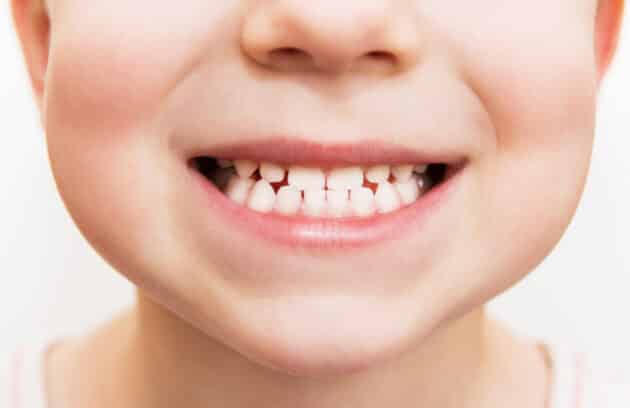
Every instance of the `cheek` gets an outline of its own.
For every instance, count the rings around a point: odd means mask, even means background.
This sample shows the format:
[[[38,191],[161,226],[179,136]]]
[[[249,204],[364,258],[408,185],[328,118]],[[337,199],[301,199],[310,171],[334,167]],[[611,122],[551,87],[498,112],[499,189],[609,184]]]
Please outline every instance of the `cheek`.
[[[134,31],[121,32],[110,26],[108,30],[97,29],[101,21],[87,17],[78,25],[60,25],[52,45],[45,97],[45,122],[49,155],[53,173],[63,201],[80,230],[98,251],[110,259],[139,259],[130,251],[149,252],[147,236],[156,237],[160,230],[152,222],[164,206],[151,205],[164,197],[166,180],[155,176],[155,163],[163,152],[164,136],[153,122],[160,98],[173,80],[178,65],[166,62],[174,56],[167,53],[169,46],[163,50],[149,47]],[[126,267],[118,270],[132,271],[140,268]]]
[[[126,130],[140,122],[143,118],[159,100],[159,96],[163,91],[172,75],[173,64],[155,60],[155,55],[140,47],[117,47],[115,38],[101,37],[88,40],[70,39],[56,46],[52,55],[48,81],[47,122],[61,119],[72,120],[73,128],[75,133],[84,131],[88,134],[97,129],[107,129],[113,132]]]
[[[480,178],[479,197],[475,227],[478,241],[504,271],[513,277],[522,276],[538,264],[556,244],[566,229],[579,202],[588,169],[593,139],[596,95],[596,76],[589,33],[584,23],[575,19],[556,33],[544,32],[548,22],[544,22],[532,29],[519,32],[517,28],[500,42],[486,42],[483,46],[470,43],[467,48],[468,74],[475,91],[492,117],[494,132],[483,141],[487,148],[478,164]]]

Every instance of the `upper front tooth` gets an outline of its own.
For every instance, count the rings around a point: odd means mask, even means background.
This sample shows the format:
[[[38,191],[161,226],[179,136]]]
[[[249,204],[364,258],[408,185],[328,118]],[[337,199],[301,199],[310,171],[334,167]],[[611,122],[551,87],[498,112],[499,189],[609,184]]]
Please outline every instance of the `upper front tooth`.
[[[411,176],[413,171],[414,166],[410,164],[406,164],[408,165],[400,165],[392,167],[392,173],[396,179],[396,181],[403,182],[407,181]]]
[[[396,210],[400,207],[400,199],[398,194],[395,188],[391,183],[386,182],[378,185],[375,195],[375,201],[376,207],[378,212],[385,213],[390,212]]]
[[[291,166],[288,171],[288,184],[295,187],[299,190],[314,189],[323,189],[325,185],[325,176],[323,170],[318,168],[310,168],[298,166]]]
[[[326,184],[329,189],[336,190],[348,190],[362,186],[363,182],[363,172],[361,168],[357,166],[353,167],[339,168],[330,171],[327,177],[327,182]]]
[[[272,186],[265,180],[261,179],[255,184],[250,193],[247,203],[248,207],[254,210],[261,212],[268,212],[272,210],[274,205],[275,199],[275,193]]]
[[[388,180],[390,173],[390,169],[389,165],[379,165],[368,168],[365,175],[367,180],[373,183],[382,183]]]
[[[263,162],[260,166],[260,173],[261,177],[270,182],[281,182],[284,178],[285,170],[281,167],[275,164],[271,163]]]
[[[243,178],[247,178],[251,176],[255,172],[259,165],[255,162],[247,160],[234,160],[234,165],[239,176]]]

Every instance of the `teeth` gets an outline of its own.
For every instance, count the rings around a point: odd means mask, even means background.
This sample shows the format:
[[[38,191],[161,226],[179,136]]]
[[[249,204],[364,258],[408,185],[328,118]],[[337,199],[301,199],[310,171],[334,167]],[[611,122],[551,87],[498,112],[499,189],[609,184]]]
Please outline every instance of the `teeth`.
[[[271,183],[274,182],[279,182],[284,179],[285,171],[283,168],[275,164],[263,162],[260,166],[260,176]]]
[[[231,160],[221,159],[217,159],[217,165],[221,168],[226,168],[233,167],[234,165],[234,164]]]
[[[231,177],[225,189],[225,194],[233,201],[239,204],[245,204],[250,191],[254,183],[254,180],[249,178],[241,178],[235,175],[236,176]]]
[[[235,160],[234,165],[236,169],[238,175],[243,178],[247,178],[251,176],[255,172],[258,167],[257,163],[247,160]]]
[[[378,165],[368,168],[365,174],[367,180],[373,183],[382,183],[387,181],[389,177],[390,173],[390,165]]]
[[[394,184],[400,196],[401,202],[405,205],[413,203],[419,197],[420,193],[419,183],[422,183],[422,179],[416,177],[412,177],[411,179],[405,182],[401,183],[398,182]]]
[[[400,199],[398,194],[395,188],[391,183],[386,182],[378,185],[375,195],[375,202],[377,211],[381,213],[387,213],[396,210],[400,207]]]
[[[404,182],[408,181],[412,174],[414,166],[412,165],[400,165],[392,167],[392,173],[398,182]]]
[[[319,168],[294,165],[287,168],[272,162],[264,162],[260,163],[249,160],[238,160],[216,159],[218,167],[206,175],[233,201],[259,212],[275,212],[286,215],[300,214],[316,217],[341,217],[352,216],[365,217],[380,213],[387,213],[413,203],[433,186],[431,178],[426,174],[429,164],[376,165],[363,167],[353,166],[332,169],[325,171]]]
[[[316,168],[309,168],[298,166],[290,166],[288,173],[288,184],[295,187],[299,190],[314,189],[323,189],[325,184],[325,176],[323,170]]]
[[[360,216],[369,216],[374,214],[376,210],[375,207],[375,199],[374,194],[370,188],[362,187],[355,189],[350,190],[350,201],[352,210],[355,215]]]
[[[329,189],[336,190],[349,190],[353,188],[361,187],[363,183],[363,172],[361,168],[357,166],[353,167],[340,168],[331,170],[328,175],[326,184]]]
[[[341,217],[345,216],[349,213],[350,207],[348,192],[347,190],[326,190],[326,198],[328,206],[328,215],[335,217]]]
[[[304,190],[304,198],[303,211],[305,215],[314,216],[323,216],[325,212],[326,208],[326,192],[322,189],[316,190]]]
[[[282,214],[291,215],[296,214],[302,206],[302,199],[301,192],[295,188],[290,186],[284,186],[279,189],[275,201],[274,210]]]
[[[247,202],[247,206],[252,209],[256,211],[263,212],[268,212],[272,210],[274,205],[275,197],[275,193],[272,186],[265,180],[261,179],[256,183],[252,189]]]
[[[419,173],[423,173],[427,170],[428,166],[427,164],[423,164],[421,165],[416,165],[414,168],[414,172]]]

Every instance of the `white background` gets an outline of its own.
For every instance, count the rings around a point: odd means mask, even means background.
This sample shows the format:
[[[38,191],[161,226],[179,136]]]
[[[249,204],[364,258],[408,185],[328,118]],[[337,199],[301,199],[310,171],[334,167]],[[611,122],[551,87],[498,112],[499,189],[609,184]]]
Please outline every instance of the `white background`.
[[[79,333],[102,321],[132,300],[132,286],[113,271],[87,244],[69,218],[56,191],[47,160],[45,141],[21,52],[18,45],[7,0],[0,3],[0,167],[0,351],[45,332],[58,334]],[[618,353],[630,360],[626,347],[630,342],[630,236],[630,177],[630,29],[626,26],[622,34],[619,52],[600,93],[598,126],[591,170],[580,206],[574,219],[560,243],[542,265],[517,285],[491,302],[490,311],[508,322],[517,330],[536,336],[550,336],[559,340],[568,339],[580,347],[597,349],[602,357],[614,359]]]

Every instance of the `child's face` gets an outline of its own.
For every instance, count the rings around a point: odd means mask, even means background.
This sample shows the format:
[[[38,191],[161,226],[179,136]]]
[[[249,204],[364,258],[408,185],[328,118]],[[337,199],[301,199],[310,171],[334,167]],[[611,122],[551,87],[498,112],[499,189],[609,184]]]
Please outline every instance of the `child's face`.
[[[207,333],[256,360],[288,370],[349,369],[386,357],[422,339],[441,324],[475,308],[520,279],[547,255],[568,225],[582,191],[591,152],[597,84],[593,42],[596,0],[460,1],[200,1],[54,0],[51,4],[51,47],[42,106],[52,166],[62,197],[81,231],[102,256],[149,295]],[[358,223],[329,214],[320,219],[261,214],[229,200],[188,164],[198,155],[276,161],[325,169],[346,164],[421,164],[424,153],[429,161],[445,162],[457,173],[410,206],[381,216],[366,216]],[[380,211],[397,199],[383,193]],[[267,206],[263,187],[255,205]],[[282,145],[278,140],[322,144]]]

